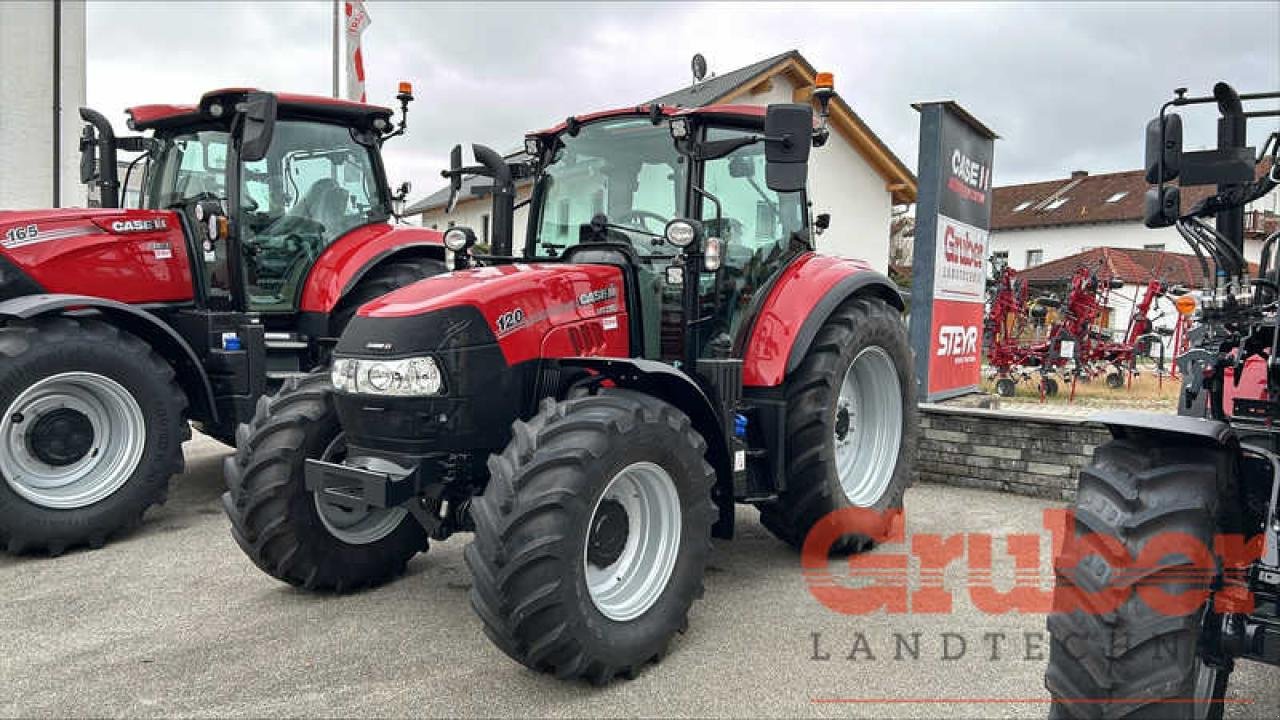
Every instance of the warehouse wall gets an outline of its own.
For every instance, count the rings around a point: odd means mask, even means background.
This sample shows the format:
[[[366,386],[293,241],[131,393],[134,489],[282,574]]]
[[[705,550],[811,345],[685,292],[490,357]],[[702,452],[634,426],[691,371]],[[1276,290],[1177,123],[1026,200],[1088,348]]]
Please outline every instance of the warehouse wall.
[[[54,30],[55,2],[48,1],[4,3],[0,25],[0,210],[86,204],[85,187],[79,183],[78,142],[80,127],[78,108],[86,103],[85,3],[68,0],[61,1],[61,64],[59,70],[61,92],[57,104],[54,97]],[[57,164],[54,160],[53,115],[55,104],[61,105],[61,145]],[[61,198],[53,198],[54,172],[61,173]]]

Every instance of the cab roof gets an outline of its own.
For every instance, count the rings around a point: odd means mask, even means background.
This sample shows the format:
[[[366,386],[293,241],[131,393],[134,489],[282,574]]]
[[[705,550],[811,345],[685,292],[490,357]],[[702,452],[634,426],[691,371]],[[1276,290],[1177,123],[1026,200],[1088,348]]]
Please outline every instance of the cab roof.
[[[662,117],[687,116],[747,119],[763,123],[767,108],[760,105],[736,104],[719,104],[697,107],[680,107],[669,105],[656,105]],[[601,111],[571,117],[578,123],[586,123],[609,118],[631,115],[648,115],[653,112],[653,105],[640,105]],[[527,134],[532,137],[552,136],[561,133],[567,128],[569,120],[567,119],[555,126]]]
[[[323,96],[288,93],[273,93],[277,99],[280,115],[308,117],[357,126],[371,126],[376,118],[390,118],[393,112],[390,108]],[[197,104],[152,104],[135,106],[127,109],[130,128],[136,131],[180,126],[213,119],[204,109],[220,98],[229,98],[257,91],[253,88],[222,88],[205,93]]]

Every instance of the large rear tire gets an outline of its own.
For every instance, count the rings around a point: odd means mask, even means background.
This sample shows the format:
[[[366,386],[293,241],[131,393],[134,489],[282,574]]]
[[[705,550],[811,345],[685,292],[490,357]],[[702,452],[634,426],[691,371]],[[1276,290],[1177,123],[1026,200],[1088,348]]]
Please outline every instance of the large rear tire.
[[[674,634],[685,629],[689,607],[703,592],[702,579],[710,549],[710,529],[717,515],[709,495],[716,475],[703,456],[707,446],[683,413],[659,399],[626,390],[607,390],[557,403],[548,399],[532,420],[514,423],[514,437],[502,454],[490,457],[491,480],[472,506],[476,535],[464,554],[474,578],[470,599],[490,639],[509,656],[533,670],[605,684],[618,674],[631,678],[647,663],[661,658]]]
[[[879,513],[885,524],[878,532],[884,532],[893,513],[902,509],[904,492],[909,485],[915,456],[916,410],[911,354],[899,313],[880,299],[855,297],[835,310],[819,331],[799,368],[787,381],[786,452],[787,488],[776,500],[760,505],[762,524],[779,539],[801,549],[810,530],[827,514],[849,507],[869,508]],[[872,546],[874,531],[848,533],[830,548],[835,553],[859,552]]]
[[[339,337],[360,306],[388,293],[426,278],[446,272],[447,268],[444,262],[432,258],[416,257],[386,263],[374,268],[345,296],[341,300],[333,312],[331,322],[331,330],[335,337]]]
[[[1053,718],[1167,718],[1203,720],[1221,719],[1230,666],[1216,668],[1202,658],[1202,622],[1214,620],[1210,600],[1186,613],[1150,607],[1134,588],[1159,586],[1171,594],[1207,589],[1218,571],[1193,567],[1190,556],[1175,551],[1158,560],[1155,567],[1120,569],[1105,545],[1118,542],[1135,560],[1150,541],[1182,532],[1212,552],[1224,486],[1233,469],[1226,451],[1192,447],[1172,441],[1156,442],[1124,439],[1099,446],[1091,463],[1081,472],[1075,511],[1076,532],[1068,537],[1056,566],[1055,612],[1047,620],[1052,638],[1046,684],[1054,701]],[[1095,602],[1081,593],[1126,592],[1127,599],[1113,612],[1097,612]]]
[[[174,380],[174,370],[142,340],[107,323],[91,319],[55,317],[0,328],[0,478],[0,547],[11,553],[46,552],[55,556],[74,546],[101,547],[108,538],[138,524],[149,506],[166,501],[169,477],[183,470],[182,442],[191,436],[184,415],[188,401]]]
[[[428,548],[428,539],[422,525],[403,509],[352,509],[333,505],[305,488],[304,464],[307,457],[340,462],[345,451],[341,429],[332,400],[328,371],[286,381],[278,395],[260,398],[254,419],[238,431],[236,454],[225,461],[224,472],[228,490],[223,496],[223,506],[232,524],[231,533],[241,548],[260,569],[283,582],[309,590],[342,593],[380,585],[404,573],[408,560]]]

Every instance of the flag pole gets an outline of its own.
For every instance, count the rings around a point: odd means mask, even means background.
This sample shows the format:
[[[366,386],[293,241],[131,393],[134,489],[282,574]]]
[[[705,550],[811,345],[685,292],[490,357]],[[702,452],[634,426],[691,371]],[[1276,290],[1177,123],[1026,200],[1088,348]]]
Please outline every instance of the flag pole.
[[[339,98],[339,58],[340,54],[339,45],[340,9],[340,0],[333,0],[332,43],[332,98]]]

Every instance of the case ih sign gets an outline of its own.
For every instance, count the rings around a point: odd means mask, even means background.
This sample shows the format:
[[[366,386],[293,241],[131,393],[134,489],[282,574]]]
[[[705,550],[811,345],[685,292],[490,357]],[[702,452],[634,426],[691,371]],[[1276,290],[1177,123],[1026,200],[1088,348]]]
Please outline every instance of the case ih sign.
[[[980,382],[982,331],[989,235],[993,146],[996,135],[952,101],[915,105],[921,116],[919,171],[920,194],[917,206],[910,335],[916,355],[916,375],[929,401],[943,399],[975,390]]]

